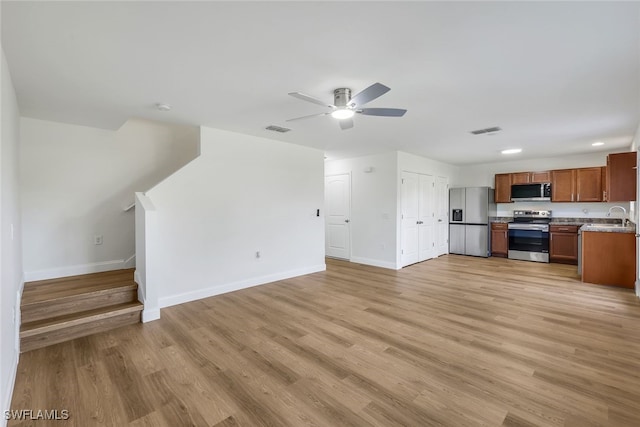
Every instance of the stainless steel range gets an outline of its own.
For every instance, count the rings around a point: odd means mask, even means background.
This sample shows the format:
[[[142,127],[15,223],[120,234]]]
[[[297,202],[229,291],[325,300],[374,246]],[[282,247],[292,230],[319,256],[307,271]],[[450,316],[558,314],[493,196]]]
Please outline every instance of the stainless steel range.
[[[513,212],[514,221],[508,224],[508,258],[522,260],[549,263],[549,224],[551,220],[551,211],[517,210]]]

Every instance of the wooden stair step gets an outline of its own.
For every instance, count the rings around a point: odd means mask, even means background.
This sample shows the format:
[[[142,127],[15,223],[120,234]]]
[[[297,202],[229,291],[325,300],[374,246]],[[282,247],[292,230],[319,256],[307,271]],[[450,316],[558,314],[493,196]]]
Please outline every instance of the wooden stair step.
[[[134,269],[119,270],[25,283],[21,303],[22,323],[27,323],[48,318],[52,318],[124,303],[137,301],[137,285],[133,280]]]
[[[120,286],[103,289],[90,288],[64,297],[58,296],[55,298],[25,304],[21,304],[22,322],[27,323],[43,319],[58,317],[79,312],[83,312],[108,306],[137,301],[137,284],[131,282]]]
[[[91,274],[32,282],[25,283],[22,298],[22,304],[26,305],[39,302],[81,294],[88,292],[101,291],[124,286],[135,286],[133,279],[133,270],[130,269],[126,270],[118,270],[114,272],[95,273]]]
[[[22,324],[20,332],[21,346],[21,352],[24,352],[54,344],[97,333],[102,332],[126,325],[140,322],[140,318],[143,305],[136,301],[105,307],[98,308],[90,310]]]

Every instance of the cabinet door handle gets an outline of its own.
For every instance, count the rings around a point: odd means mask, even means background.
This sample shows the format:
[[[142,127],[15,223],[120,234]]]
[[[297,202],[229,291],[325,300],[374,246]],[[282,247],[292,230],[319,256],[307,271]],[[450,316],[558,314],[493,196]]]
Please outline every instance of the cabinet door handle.
[[[574,195],[572,192],[571,197],[571,202],[575,201],[574,200]]]

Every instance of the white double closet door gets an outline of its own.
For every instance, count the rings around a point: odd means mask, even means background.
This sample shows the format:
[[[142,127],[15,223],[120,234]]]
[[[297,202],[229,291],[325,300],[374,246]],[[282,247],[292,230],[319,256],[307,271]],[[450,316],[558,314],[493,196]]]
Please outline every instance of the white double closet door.
[[[434,176],[409,172],[402,172],[401,189],[401,264],[404,266],[436,257],[438,253],[436,238],[436,189]]]

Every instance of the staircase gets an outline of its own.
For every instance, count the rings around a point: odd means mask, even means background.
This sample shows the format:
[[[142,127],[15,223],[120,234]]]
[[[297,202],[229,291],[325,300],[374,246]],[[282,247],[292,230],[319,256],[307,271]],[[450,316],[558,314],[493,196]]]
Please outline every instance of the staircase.
[[[133,280],[133,269],[127,269],[40,281],[25,283],[22,297],[21,308],[22,321],[20,330],[21,352],[24,352],[127,325],[140,322],[143,305],[137,299],[137,285]]]

